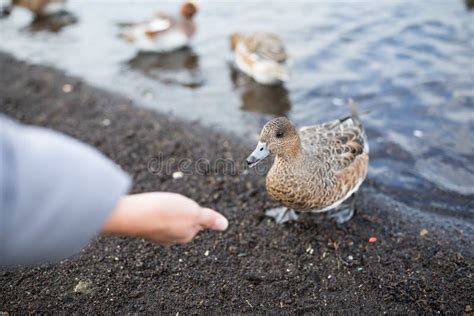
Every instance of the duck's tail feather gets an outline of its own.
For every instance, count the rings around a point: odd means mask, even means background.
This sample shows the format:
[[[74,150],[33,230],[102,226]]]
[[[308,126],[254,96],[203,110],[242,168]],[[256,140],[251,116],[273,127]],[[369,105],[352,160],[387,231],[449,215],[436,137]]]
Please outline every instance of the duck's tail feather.
[[[358,111],[357,106],[354,100],[350,98],[348,101],[348,106],[351,111],[351,115],[345,117],[341,119],[339,119],[339,122],[342,123],[350,119],[352,119],[354,122],[355,123],[359,125],[362,125],[362,123],[360,119],[360,116]],[[363,115],[365,113],[364,111]]]
[[[359,113],[355,102],[351,97],[348,101],[348,105],[351,111],[351,114],[350,118],[359,126],[361,133],[361,134],[363,141],[364,151],[369,154],[369,145],[366,133],[362,123],[360,119]],[[371,111],[367,111],[363,113],[367,113]]]
[[[356,120],[360,122],[360,118],[356,103],[355,102],[352,98],[349,98],[348,103],[348,107],[350,108],[351,112],[351,117]]]

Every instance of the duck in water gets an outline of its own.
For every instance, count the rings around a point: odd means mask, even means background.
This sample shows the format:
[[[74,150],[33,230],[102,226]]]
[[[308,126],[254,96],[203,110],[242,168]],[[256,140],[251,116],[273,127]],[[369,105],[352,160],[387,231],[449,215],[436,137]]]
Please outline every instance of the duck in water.
[[[161,12],[157,13],[150,19],[142,23],[130,25],[124,28],[120,35],[126,40],[132,43],[141,51],[160,53],[165,53],[175,51],[188,46],[190,41],[196,30],[196,25],[193,19],[198,10],[197,5],[195,1],[187,1],[181,7],[179,15],[175,17]]]
[[[257,32],[255,33],[233,33],[230,38],[231,49],[234,53],[235,65],[238,69],[255,80],[258,83],[266,85],[272,85],[281,83],[288,80],[289,74],[287,63],[287,55],[282,41],[276,34],[265,32]]]

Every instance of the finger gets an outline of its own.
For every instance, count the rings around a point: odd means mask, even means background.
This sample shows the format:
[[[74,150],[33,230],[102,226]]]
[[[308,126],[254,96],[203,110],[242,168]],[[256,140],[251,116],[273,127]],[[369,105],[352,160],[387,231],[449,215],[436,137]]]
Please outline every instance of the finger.
[[[198,219],[198,223],[201,227],[203,229],[208,229],[222,231],[226,230],[228,226],[228,221],[224,216],[217,212],[211,209],[207,208],[201,208],[199,212]]]

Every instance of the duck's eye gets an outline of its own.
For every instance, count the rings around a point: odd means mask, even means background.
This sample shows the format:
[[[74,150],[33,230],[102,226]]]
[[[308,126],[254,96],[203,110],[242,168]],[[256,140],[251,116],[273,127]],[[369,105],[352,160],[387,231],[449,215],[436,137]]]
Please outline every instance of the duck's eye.
[[[283,137],[284,133],[282,131],[278,131],[276,134],[276,137],[279,138]]]

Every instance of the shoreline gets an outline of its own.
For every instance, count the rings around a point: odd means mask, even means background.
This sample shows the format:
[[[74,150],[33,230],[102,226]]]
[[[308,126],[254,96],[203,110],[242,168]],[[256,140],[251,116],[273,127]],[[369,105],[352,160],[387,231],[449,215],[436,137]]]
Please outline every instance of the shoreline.
[[[24,123],[46,126],[66,133],[96,147],[134,177],[133,193],[160,190],[181,193],[221,212],[230,219],[229,230],[222,234],[207,232],[201,233],[192,244],[167,248],[157,246],[145,241],[116,237],[99,237],[76,258],[65,260],[59,264],[17,269],[0,270],[0,312],[80,312],[89,313],[132,312],[149,313],[160,311],[167,313],[241,312],[256,313],[332,312],[399,313],[463,313],[467,305],[472,304],[473,251],[469,248],[471,232],[462,232],[457,228],[443,229],[432,223],[423,222],[424,215],[397,212],[396,208],[401,206],[384,199],[369,178],[364,185],[356,202],[357,212],[352,220],[340,229],[322,216],[302,215],[299,222],[279,226],[263,216],[263,210],[278,205],[266,196],[263,177],[251,172],[225,174],[216,169],[203,174],[192,174],[176,180],[169,174],[152,174],[147,167],[150,160],[160,154],[167,160],[189,159],[195,161],[203,157],[213,162],[222,157],[241,162],[252,148],[235,136],[136,106],[127,98],[98,89],[49,67],[29,65],[0,52],[0,63],[3,73],[0,79],[0,111]],[[79,294],[72,291],[79,281],[91,282],[91,294]],[[377,236],[377,243],[367,243],[370,236]],[[419,234],[422,227],[429,232],[424,237]]]

